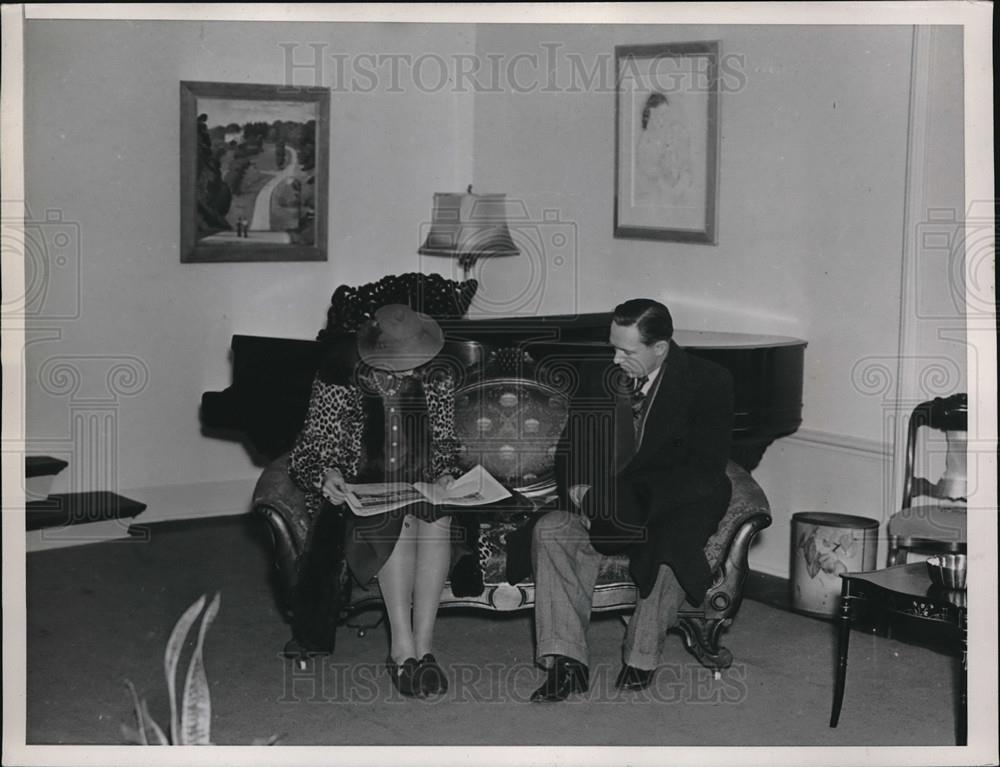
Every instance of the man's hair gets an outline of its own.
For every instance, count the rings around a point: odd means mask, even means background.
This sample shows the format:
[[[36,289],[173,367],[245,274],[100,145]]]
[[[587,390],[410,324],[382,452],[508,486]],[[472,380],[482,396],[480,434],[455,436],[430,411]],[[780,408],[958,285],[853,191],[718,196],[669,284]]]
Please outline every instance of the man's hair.
[[[646,130],[652,109],[664,104],[669,104],[668,98],[665,94],[658,92],[652,92],[648,97],[646,101],[642,112],[641,121],[642,129]]]
[[[673,335],[673,324],[671,315],[667,307],[661,303],[652,299],[638,298],[629,300],[618,305],[615,309],[613,315],[613,321],[620,326],[637,326],[642,343],[648,346],[661,340],[670,341]]]

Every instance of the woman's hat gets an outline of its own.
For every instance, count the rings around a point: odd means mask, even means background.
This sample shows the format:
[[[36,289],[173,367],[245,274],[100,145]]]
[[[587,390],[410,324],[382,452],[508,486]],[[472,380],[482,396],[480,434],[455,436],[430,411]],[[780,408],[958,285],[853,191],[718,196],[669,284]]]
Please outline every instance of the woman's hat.
[[[401,304],[388,304],[375,311],[373,318],[360,327],[357,332],[357,347],[362,360],[373,368],[395,372],[411,370],[433,359],[444,346],[444,334],[437,322],[432,318]]]

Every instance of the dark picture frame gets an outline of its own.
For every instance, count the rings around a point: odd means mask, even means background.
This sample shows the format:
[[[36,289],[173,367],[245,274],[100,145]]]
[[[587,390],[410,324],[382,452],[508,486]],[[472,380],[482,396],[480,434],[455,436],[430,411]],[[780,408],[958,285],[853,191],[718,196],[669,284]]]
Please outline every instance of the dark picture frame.
[[[317,261],[327,260],[327,225],[329,205],[329,120],[330,92],[326,88],[254,84],[181,81],[180,86],[180,262]]]
[[[720,142],[719,98],[719,41],[704,41],[615,47],[616,87],[614,237],[709,244],[717,242],[718,178]]]

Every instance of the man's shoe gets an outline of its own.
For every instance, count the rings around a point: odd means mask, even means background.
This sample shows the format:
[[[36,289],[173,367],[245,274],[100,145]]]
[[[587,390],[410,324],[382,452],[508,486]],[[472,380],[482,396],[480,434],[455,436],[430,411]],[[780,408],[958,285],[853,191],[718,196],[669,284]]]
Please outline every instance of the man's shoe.
[[[621,690],[632,691],[640,691],[649,687],[655,673],[655,669],[651,670],[640,669],[624,664],[616,680],[616,687]]]
[[[307,669],[310,663],[317,657],[329,655],[330,651],[312,649],[293,638],[286,643],[282,652],[283,657],[294,662],[299,670],[303,670]]]
[[[589,674],[588,667],[581,662],[565,656],[555,656],[553,664],[548,670],[545,682],[531,695],[530,702],[557,702],[565,700],[570,694],[586,692],[589,686]]]

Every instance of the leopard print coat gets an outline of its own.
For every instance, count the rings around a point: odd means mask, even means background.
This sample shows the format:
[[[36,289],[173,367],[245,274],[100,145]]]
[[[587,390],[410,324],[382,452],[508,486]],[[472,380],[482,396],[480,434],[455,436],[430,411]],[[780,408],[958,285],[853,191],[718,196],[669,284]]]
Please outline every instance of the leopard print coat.
[[[363,392],[358,385],[326,382],[318,374],[314,380],[305,424],[290,454],[289,473],[292,479],[306,495],[307,510],[312,517],[321,505],[320,487],[326,472],[332,468],[339,468],[347,482],[357,482],[362,454],[362,437],[364,429]],[[446,375],[436,375],[423,382],[431,434],[431,464],[425,470],[425,481],[433,481],[446,474],[458,476],[458,446],[454,422],[454,379]]]

